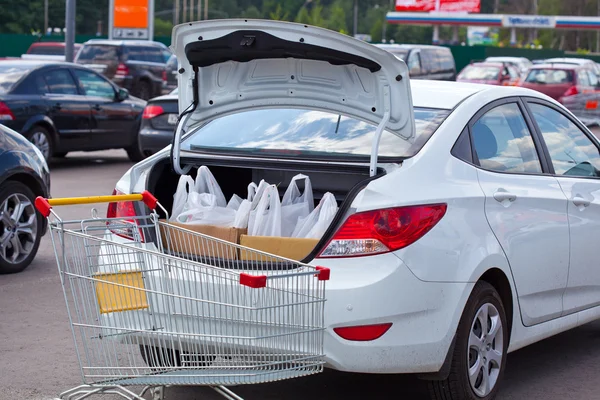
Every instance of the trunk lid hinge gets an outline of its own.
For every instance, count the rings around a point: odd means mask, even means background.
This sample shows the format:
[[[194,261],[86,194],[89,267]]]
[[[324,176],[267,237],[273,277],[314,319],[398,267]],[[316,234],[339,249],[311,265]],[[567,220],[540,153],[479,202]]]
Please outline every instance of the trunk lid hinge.
[[[383,89],[383,99],[384,113],[382,119],[376,129],[372,144],[370,159],[370,177],[375,176],[377,172],[378,152],[379,148],[380,140],[386,126],[390,119],[391,106],[391,102],[390,91],[389,85],[385,85]]]

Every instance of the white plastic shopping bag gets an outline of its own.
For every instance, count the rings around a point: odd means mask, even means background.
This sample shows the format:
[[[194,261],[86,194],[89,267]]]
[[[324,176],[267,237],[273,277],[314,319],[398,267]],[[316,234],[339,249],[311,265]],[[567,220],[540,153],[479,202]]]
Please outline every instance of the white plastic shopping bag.
[[[194,185],[194,181],[191,176],[186,175],[182,175],[179,180],[176,191],[174,195],[174,199],[173,203],[172,212],[170,216],[170,221],[175,221],[180,214],[185,211],[186,203],[187,203],[190,190],[193,190]]]
[[[234,194],[231,198],[226,207],[230,209],[238,210],[243,201],[239,195]]]
[[[335,197],[332,193],[326,192],[316,208],[305,218],[300,219],[292,235],[295,238],[305,238],[320,239],[325,233],[327,229],[333,220],[338,210],[337,203]]]
[[[195,182],[194,191],[201,194],[203,193],[207,193],[215,196],[216,200],[216,205],[222,207],[226,207],[227,203],[224,195],[219,185],[213,175],[210,171],[208,167],[202,165],[198,170]]]
[[[281,203],[279,199],[279,193],[277,187],[274,185],[269,185],[264,190],[257,205],[256,209],[250,212],[248,226],[248,235],[253,236],[281,236]]]
[[[263,180],[260,180],[258,187],[255,183],[251,183],[248,187],[248,200],[251,201],[251,209],[254,210],[257,206],[266,188],[269,187],[269,184]]]
[[[287,237],[291,236],[299,220],[307,217],[314,210],[314,202],[311,182],[309,177],[303,174],[299,174],[293,177],[285,193],[281,202],[282,236]],[[304,180],[304,190],[302,194],[297,184],[299,180]]]
[[[186,224],[209,225],[225,227],[232,227],[234,223],[237,212],[236,210],[216,205],[216,196],[208,193],[199,193],[193,192],[189,194],[188,201],[186,205],[188,208],[177,217],[175,221]]]
[[[236,212],[236,213],[233,225],[234,228],[247,228],[248,226],[251,209],[251,202],[247,200],[243,200],[240,205]]]

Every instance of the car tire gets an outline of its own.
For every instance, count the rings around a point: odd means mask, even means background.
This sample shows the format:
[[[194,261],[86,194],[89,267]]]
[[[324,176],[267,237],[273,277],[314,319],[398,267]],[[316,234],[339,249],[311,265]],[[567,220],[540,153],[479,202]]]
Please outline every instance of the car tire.
[[[134,144],[129,147],[125,149],[129,158],[131,162],[137,162],[141,161],[146,158],[146,156],[142,150],[140,146],[139,139],[139,134],[136,134],[136,136]]]
[[[152,98],[152,89],[150,83],[144,80],[141,80],[138,84],[137,93],[137,97],[143,100],[148,100]]]
[[[182,362],[180,352],[179,350],[172,350],[167,348],[143,345],[139,345],[140,353],[143,360],[154,372],[180,367],[182,366]],[[186,366],[190,366],[203,367],[209,365],[215,358],[215,356],[199,355],[201,356],[196,356],[196,360],[186,360]]]
[[[508,344],[508,328],[504,306],[498,293],[493,286],[486,282],[481,281],[476,284],[463,312],[456,334],[456,341],[448,377],[444,380],[432,381],[428,382],[431,400],[491,400],[496,397],[505,369]],[[484,316],[486,320],[484,325]]]
[[[27,138],[42,153],[47,162],[53,155],[53,148],[54,148],[51,134],[47,129],[41,126],[37,125],[29,130],[26,135]]]
[[[14,181],[9,181],[2,184],[0,191],[0,274],[14,273],[21,272],[30,265],[38,250],[43,230],[43,217],[35,209],[34,202],[36,197],[30,188],[22,183]],[[15,211],[20,208],[20,212]]]

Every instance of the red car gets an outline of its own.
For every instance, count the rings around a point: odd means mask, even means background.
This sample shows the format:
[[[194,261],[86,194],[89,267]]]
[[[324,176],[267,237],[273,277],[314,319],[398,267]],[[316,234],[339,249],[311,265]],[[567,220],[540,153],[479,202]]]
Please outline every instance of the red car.
[[[513,86],[518,84],[519,78],[519,71],[513,66],[508,64],[488,62],[477,62],[466,66],[459,74],[457,78],[457,82],[464,82],[479,83],[504,86]]]
[[[31,45],[27,51],[28,52],[21,57],[24,59],[39,59],[55,61],[64,61],[65,57],[65,47],[66,47],[64,42],[36,42]],[[82,46],[81,44],[76,43],[74,46],[74,56],[78,53]]]
[[[585,123],[595,123],[600,120],[600,109],[597,107],[600,99],[600,92],[597,91],[599,84],[598,79],[595,74],[590,68],[581,65],[569,64],[552,63],[550,64],[539,64],[530,68],[525,78],[520,84],[520,86],[541,92],[563,104],[580,119]]]

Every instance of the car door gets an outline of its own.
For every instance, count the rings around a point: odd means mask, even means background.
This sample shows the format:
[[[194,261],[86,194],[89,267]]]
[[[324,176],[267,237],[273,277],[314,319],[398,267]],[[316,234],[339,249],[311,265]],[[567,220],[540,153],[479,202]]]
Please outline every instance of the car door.
[[[131,106],[128,102],[118,101],[116,88],[106,79],[93,71],[76,68],[71,70],[84,93],[91,109],[91,141],[90,146],[96,148],[110,148],[126,146],[132,143],[134,132],[135,115]]]
[[[46,83],[48,90],[44,97],[48,105],[48,115],[53,122],[59,136],[60,146],[60,151],[69,151],[83,149],[88,147],[90,139],[91,108],[85,96],[80,91],[68,68],[64,67],[44,69],[42,75]]]
[[[523,113],[523,104],[517,99],[507,99],[492,104],[480,111],[469,125],[478,171],[479,183],[485,194],[485,212],[490,226],[503,249],[509,262],[516,286],[523,323],[529,326],[560,317],[562,313],[562,297],[567,284],[569,261],[569,232],[567,216],[567,200],[556,179],[549,174],[544,173],[545,158],[538,151],[540,143],[538,137],[534,135],[531,123]]]
[[[556,106],[536,101],[529,101],[528,106],[545,143],[553,172],[568,200],[567,208],[570,230],[570,265],[568,282],[563,301],[564,315],[587,308],[600,305],[600,265],[595,250],[598,243],[598,234],[600,230],[600,152],[598,143],[584,127],[560,111]]]

